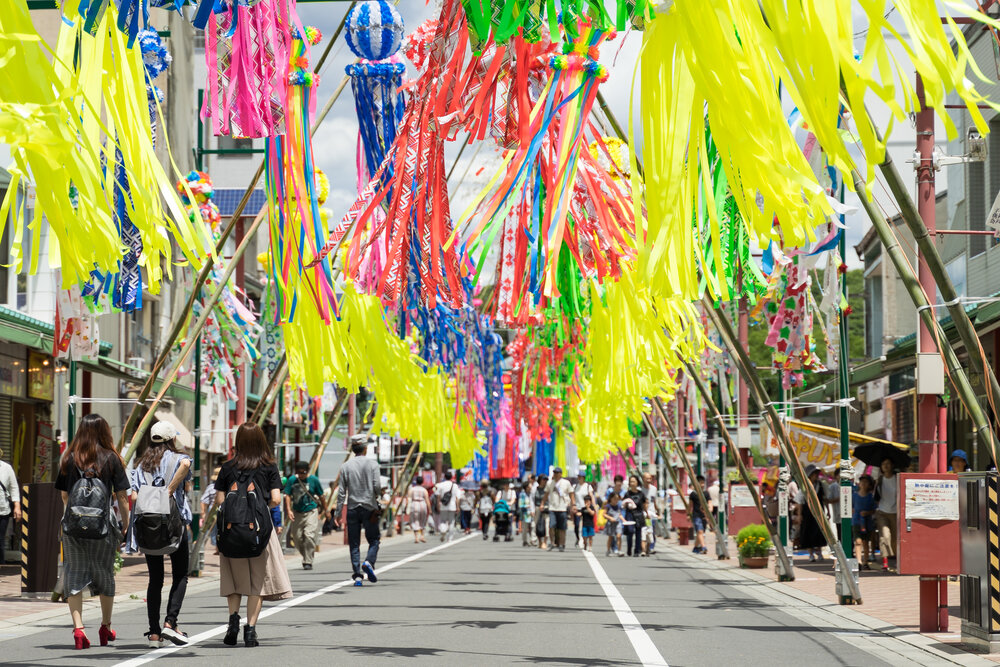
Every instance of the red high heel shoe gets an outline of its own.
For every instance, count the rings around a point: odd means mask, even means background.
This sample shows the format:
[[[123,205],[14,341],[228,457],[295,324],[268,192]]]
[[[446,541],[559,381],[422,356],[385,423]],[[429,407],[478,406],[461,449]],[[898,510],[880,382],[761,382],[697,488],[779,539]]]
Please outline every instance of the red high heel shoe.
[[[79,650],[89,648],[90,646],[90,642],[85,633],[84,628],[74,628],[74,635],[75,649]]]
[[[110,627],[110,625],[105,625],[101,624],[99,631],[100,646],[107,646],[109,642],[115,641],[116,637],[116,633]]]

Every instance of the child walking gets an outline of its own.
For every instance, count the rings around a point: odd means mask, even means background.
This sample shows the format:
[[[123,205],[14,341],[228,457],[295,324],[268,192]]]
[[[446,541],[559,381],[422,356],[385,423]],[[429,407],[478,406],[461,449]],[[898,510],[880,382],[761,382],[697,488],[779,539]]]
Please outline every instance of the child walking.
[[[584,506],[581,510],[581,536],[584,550],[588,551],[592,551],[593,538],[595,534],[595,521],[597,509],[594,505],[594,499],[590,494],[584,497]]]
[[[855,539],[854,557],[859,561],[861,569],[870,569],[869,562],[871,545],[875,527],[874,515],[876,507],[875,497],[873,493],[874,483],[872,477],[866,474],[859,477],[858,488],[854,491],[853,504],[852,526]]]
[[[604,531],[608,538],[607,543],[606,555],[619,554],[619,537],[622,526],[622,513],[618,494],[611,494],[604,508],[606,520]]]

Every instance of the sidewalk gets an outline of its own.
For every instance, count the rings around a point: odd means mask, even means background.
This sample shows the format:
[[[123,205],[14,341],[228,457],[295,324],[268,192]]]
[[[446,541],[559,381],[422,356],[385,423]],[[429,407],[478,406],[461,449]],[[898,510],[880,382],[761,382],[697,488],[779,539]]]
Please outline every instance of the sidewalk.
[[[960,595],[959,582],[948,583],[949,624],[947,633],[919,633],[919,577],[915,575],[898,575],[874,569],[861,571],[859,583],[864,604],[853,606],[840,606],[835,590],[834,558],[827,558],[817,563],[809,563],[806,555],[792,556],[796,580],[778,584],[774,566],[776,556],[772,555],[767,568],[741,571],[775,582],[778,587],[785,587],[821,599],[845,610],[851,610],[868,617],[927,638],[948,652],[960,652],[971,657],[977,656],[1000,664],[1000,654],[982,654],[971,650],[961,642]],[[718,561],[715,556],[715,534],[706,532],[707,554],[696,558],[714,563],[724,569],[740,569],[735,542],[731,536],[728,541],[729,560]],[[681,546],[673,535],[667,542],[670,547],[690,554],[694,539],[686,546]]]
[[[20,565],[0,566],[0,640],[29,633],[33,624],[59,615],[68,615],[68,609],[64,602],[53,602],[48,599],[33,599],[20,597]],[[134,555],[125,558],[124,565],[116,577],[117,594],[115,600],[116,610],[127,608],[118,606],[126,603],[143,604],[148,580],[144,556]],[[206,545],[205,564],[200,576],[189,578],[188,592],[217,587],[219,572],[219,556],[213,554],[212,544]],[[322,538],[316,560],[321,561],[347,556],[347,547],[344,543],[344,532],[333,532]],[[297,552],[286,549],[285,558],[288,569],[300,567],[302,559]],[[412,540],[412,534],[398,534],[390,538],[382,537],[381,544],[390,545],[403,540]],[[84,612],[100,608],[98,598],[84,600]],[[166,580],[169,587],[169,564]]]

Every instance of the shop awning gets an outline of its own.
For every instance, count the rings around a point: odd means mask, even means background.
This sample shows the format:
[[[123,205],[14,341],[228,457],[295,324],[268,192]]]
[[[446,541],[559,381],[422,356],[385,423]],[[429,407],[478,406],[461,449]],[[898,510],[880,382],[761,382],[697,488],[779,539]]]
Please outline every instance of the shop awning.
[[[785,424],[789,437],[803,465],[812,464],[827,471],[835,470],[839,466],[840,456],[840,433],[839,429],[797,420],[790,420]],[[852,452],[855,446],[868,443],[885,443],[906,450],[909,446],[852,432],[849,435]],[[856,467],[860,463],[852,457],[852,461]]]

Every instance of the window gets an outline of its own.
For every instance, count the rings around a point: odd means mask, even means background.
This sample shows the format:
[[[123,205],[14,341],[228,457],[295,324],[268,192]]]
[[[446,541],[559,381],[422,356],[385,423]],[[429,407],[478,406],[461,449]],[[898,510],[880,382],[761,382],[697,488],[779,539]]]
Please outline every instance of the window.
[[[876,358],[882,356],[884,332],[882,282],[882,276],[874,276],[865,280],[865,299],[866,303],[865,314],[865,352],[867,358]]]
[[[946,271],[951,281],[958,296],[966,296],[967,282],[967,266],[965,257],[960,256],[947,263],[946,267]],[[942,299],[939,293],[937,302],[942,303]]]
[[[230,136],[220,136],[217,138],[218,144],[218,149],[223,150],[249,150],[253,148],[253,140],[249,138],[234,138]],[[218,156],[223,159],[233,159],[248,158],[252,155],[248,153],[241,154],[235,153],[233,154],[225,154]]]
[[[967,178],[968,230],[984,230],[986,216],[992,201],[987,205],[986,182],[986,171],[984,163],[980,162],[968,163]],[[984,252],[986,248],[986,237],[982,235],[969,235],[969,256],[973,257]]]

